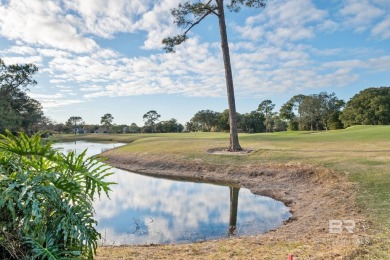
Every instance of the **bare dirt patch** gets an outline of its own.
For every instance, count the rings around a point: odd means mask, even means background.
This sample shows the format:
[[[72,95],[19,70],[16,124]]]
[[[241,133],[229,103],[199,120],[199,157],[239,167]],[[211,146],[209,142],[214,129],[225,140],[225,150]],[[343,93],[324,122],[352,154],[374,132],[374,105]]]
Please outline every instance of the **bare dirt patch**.
[[[254,150],[252,149],[243,149],[239,151],[234,151],[236,152],[229,151],[229,149],[223,148],[213,148],[215,149],[211,149],[207,150],[207,153],[211,154],[226,155],[234,156],[235,155],[246,155],[252,152]]]
[[[369,224],[362,216],[355,204],[355,195],[356,187],[345,178],[326,169],[309,165],[293,164],[253,164],[242,166],[208,164],[200,160],[193,161],[174,159],[169,156],[152,156],[148,154],[125,153],[114,150],[104,152],[103,157],[109,158],[106,162],[116,167],[138,173],[173,179],[193,180],[202,182],[238,184],[249,189],[255,194],[268,196],[284,202],[291,210],[293,216],[286,224],[275,230],[265,234],[256,236],[224,239],[199,243],[179,245],[132,246],[122,247],[99,247],[97,259],[187,259],[191,258],[212,259],[225,259],[229,258],[246,259],[285,259],[290,252],[297,259],[351,259],[365,254],[365,247],[371,243],[371,239],[365,232]],[[340,234],[329,233],[329,220],[354,220],[356,225],[351,234],[345,230]]]

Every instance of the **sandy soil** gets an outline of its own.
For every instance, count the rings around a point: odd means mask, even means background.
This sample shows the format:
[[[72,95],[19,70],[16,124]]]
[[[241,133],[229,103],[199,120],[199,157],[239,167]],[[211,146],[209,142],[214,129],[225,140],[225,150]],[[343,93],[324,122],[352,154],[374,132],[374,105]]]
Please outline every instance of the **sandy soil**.
[[[370,236],[366,231],[370,225],[362,216],[355,204],[355,197],[356,187],[347,181],[345,177],[336,174],[326,169],[305,165],[292,164],[284,165],[272,165],[256,164],[239,167],[231,165],[208,165],[201,161],[184,162],[172,159],[167,156],[159,158],[144,154],[122,154],[114,150],[104,152],[103,157],[108,158],[107,163],[119,168],[147,175],[151,175],[174,179],[191,179],[204,182],[238,184],[249,189],[256,194],[268,196],[284,202],[291,210],[293,217],[278,229],[262,235],[218,240],[192,244],[180,245],[137,246],[117,247],[99,247],[97,259],[186,259],[190,258],[209,259],[235,258],[240,259],[286,259],[289,253],[293,254],[295,259],[352,259],[356,257],[364,257],[367,246],[372,242]],[[329,233],[329,220],[354,220],[356,225],[351,234],[345,228],[341,234]]]

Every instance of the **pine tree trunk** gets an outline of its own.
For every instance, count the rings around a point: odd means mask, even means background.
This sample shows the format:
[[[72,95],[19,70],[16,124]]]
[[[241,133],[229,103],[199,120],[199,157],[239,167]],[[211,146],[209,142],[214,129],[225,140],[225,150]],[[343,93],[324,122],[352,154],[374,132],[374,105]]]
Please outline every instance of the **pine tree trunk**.
[[[221,39],[222,50],[224,63],[226,83],[227,87],[227,91],[229,110],[230,135],[230,144],[229,151],[238,151],[242,150],[238,139],[237,122],[235,102],[233,81],[228,43],[226,28],[224,12],[223,0],[217,0],[218,11],[219,17],[219,23]]]

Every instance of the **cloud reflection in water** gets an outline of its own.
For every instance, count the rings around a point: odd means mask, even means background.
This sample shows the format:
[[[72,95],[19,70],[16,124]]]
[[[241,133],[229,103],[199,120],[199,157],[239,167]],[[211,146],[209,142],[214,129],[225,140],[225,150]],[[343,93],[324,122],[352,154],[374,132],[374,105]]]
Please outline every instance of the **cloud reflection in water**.
[[[229,187],[202,183],[184,182],[155,178],[132,173],[123,170],[115,169],[116,174],[110,176],[109,180],[119,183],[111,187],[110,200],[104,196],[94,202],[95,217],[98,222],[97,228],[103,237],[102,241],[105,245],[178,243],[199,241],[229,236],[230,194]],[[247,189],[239,188],[236,235],[251,235],[263,233],[276,228],[291,216],[288,208],[282,203],[267,197],[254,195]],[[113,144],[106,144],[77,142],[77,148],[84,149],[89,146],[88,154],[100,153],[102,149],[113,148]],[[55,145],[60,146],[66,151],[75,147],[75,143],[64,143]]]

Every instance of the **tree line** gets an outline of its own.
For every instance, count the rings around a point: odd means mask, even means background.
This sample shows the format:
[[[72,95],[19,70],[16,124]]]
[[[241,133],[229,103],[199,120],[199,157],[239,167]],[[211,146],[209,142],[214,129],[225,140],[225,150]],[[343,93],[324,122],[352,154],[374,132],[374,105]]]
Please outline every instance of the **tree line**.
[[[0,133],[8,129],[12,131],[22,131],[28,134],[43,130],[60,133],[164,133],[190,131],[230,131],[229,109],[219,112],[208,110],[199,111],[184,125],[180,124],[174,117],[169,120],[159,121],[161,116],[153,109],[143,115],[144,125],[139,127],[135,122],[129,125],[113,123],[114,118],[112,114],[107,113],[102,116],[100,124],[86,124],[81,116],[72,116],[64,123],[54,123],[44,115],[40,102],[28,96],[28,87],[38,84],[33,78],[38,69],[34,64],[14,65],[6,65],[0,58]],[[355,125],[390,125],[390,87],[382,87],[376,88],[372,87],[361,91],[355,95],[347,102],[337,97],[335,93],[322,92],[310,95],[295,95],[282,105],[279,111],[275,111],[275,104],[270,100],[261,101],[255,110],[244,114],[236,113],[237,125],[238,132],[250,133],[267,132],[274,132],[290,130],[330,130],[343,128]]]
[[[285,130],[298,131],[308,131],[333,130],[345,128],[354,125],[390,125],[390,87],[382,87],[376,88],[372,87],[361,91],[355,95],[347,102],[337,97],[335,93],[320,92],[319,94],[306,95],[300,94],[294,96],[281,106],[280,111],[275,111],[275,104],[270,100],[264,100],[259,104],[257,109],[249,113],[241,114],[237,113],[237,119],[238,131],[247,133],[270,132],[287,131]],[[201,110],[195,114],[192,118],[186,125],[186,129],[190,131],[229,131],[228,114],[227,109],[221,113],[209,110]]]
[[[274,132],[287,131],[309,131],[332,130],[340,129],[354,125],[385,125],[390,124],[390,87],[382,87],[378,88],[369,88],[362,91],[357,94],[346,103],[344,100],[338,98],[335,93],[321,92],[317,94],[307,95],[300,94],[292,97],[280,107],[279,111],[275,111],[275,104],[270,100],[265,100],[259,103],[257,109],[245,114],[236,113],[238,132],[245,133]],[[229,132],[230,128],[229,119],[229,110],[227,109],[222,112],[218,112],[210,110],[200,110],[184,126],[178,123],[176,119],[158,122],[160,115],[154,110],[147,112],[143,117],[145,125],[140,127],[133,123],[129,126],[121,125],[112,127],[112,132],[119,133],[159,133],[180,132],[184,131],[189,132]],[[104,119],[106,115],[102,117],[102,124],[104,127]],[[96,124],[95,129],[100,127]],[[66,125],[70,125],[69,121]]]
[[[237,113],[238,128],[239,132],[251,133],[266,132],[276,132],[290,130],[317,130],[338,129],[343,127],[340,117],[342,108],[345,104],[343,100],[338,99],[334,93],[321,92],[320,94],[308,95],[297,95],[293,97],[288,101],[282,105],[279,111],[275,111],[275,104],[270,100],[264,100],[258,105],[257,109],[248,113],[242,114]],[[193,118],[186,124],[186,128],[192,131],[229,131],[229,126],[228,122],[229,118],[226,110],[221,113],[209,110],[202,110],[195,114]]]
[[[104,114],[101,118],[100,124],[85,124],[83,118],[79,116],[71,116],[63,125],[63,123],[47,125],[47,129],[60,134],[63,133],[72,133],[76,134],[93,133],[165,133],[183,132],[184,128],[182,124],[178,123],[177,119],[171,118],[173,119],[157,122],[161,116],[155,110],[151,110],[144,114],[143,118],[145,122],[143,126],[139,126],[135,123],[131,123],[130,125],[122,124],[117,124],[113,123],[114,118],[112,114],[108,113]]]

